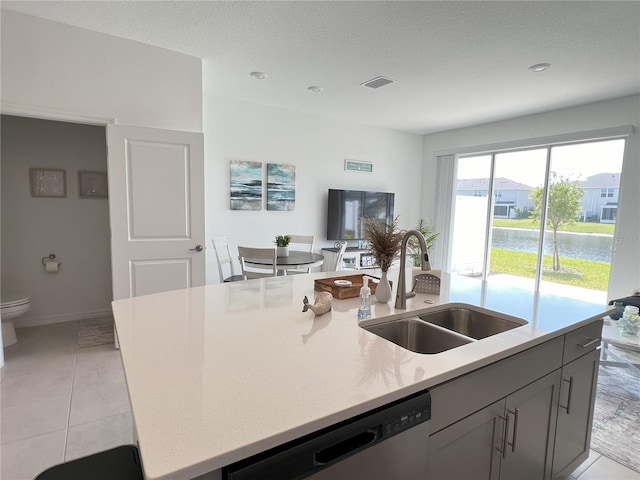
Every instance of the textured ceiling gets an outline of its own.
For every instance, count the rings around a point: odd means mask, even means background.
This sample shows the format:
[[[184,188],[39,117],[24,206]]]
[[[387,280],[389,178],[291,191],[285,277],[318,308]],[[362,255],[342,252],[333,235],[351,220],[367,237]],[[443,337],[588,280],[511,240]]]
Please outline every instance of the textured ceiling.
[[[640,1],[421,1],[314,1],[267,2],[219,1],[17,1],[2,1],[3,8],[158,46],[203,58],[205,93],[409,132],[428,133],[640,93]],[[359,84],[382,74],[396,81],[376,91]],[[526,67],[542,61],[553,64],[547,72],[533,74]],[[267,80],[254,80],[248,73],[257,70],[268,73]],[[324,87],[322,93],[311,93],[305,89],[312,84]]]

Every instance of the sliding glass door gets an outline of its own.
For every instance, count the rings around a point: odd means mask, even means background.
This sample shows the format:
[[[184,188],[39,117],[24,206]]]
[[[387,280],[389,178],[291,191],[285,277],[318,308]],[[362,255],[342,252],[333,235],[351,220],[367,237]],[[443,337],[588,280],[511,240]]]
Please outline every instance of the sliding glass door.
[[[547,221],[545,227],[545,254],[541,277],[541,288],[549,290],[558,284],[566,286],[564,291],[573,291],[578,287],[588,299],[602,292],[604,302],[608,285],[620,184],[620,178],[624,149],[624,139],[551,147],[549,191],[547,205]]]
[[[459,157],[457,161],[450,267],[452,272],[493,282],[506,282],[537,290],[547,289],[573,296],[601,296],[604,302],[608,285],[624,146],[624,139],[608,140],[542,147]]]

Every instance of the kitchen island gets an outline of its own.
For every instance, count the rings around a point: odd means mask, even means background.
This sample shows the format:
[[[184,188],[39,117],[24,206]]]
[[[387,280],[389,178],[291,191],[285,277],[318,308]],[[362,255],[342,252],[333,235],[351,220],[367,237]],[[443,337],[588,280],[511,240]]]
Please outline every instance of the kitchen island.
[[[418,314],[444,302],[464,302],[523,318],[528,324],[476,342],[434,355],[416,354],[361,328],[357,321],[358,298],[333,301],[333,311],[318,317],[302,311],[302,298],[315,298],[314,279],[335,276],[339,279],[339,272],[280,277],[213,285],[144,296],[112,302],[138,444],[147,479],[220,478],[220,468],[410,395],[434,387],[537,346],[588,325],[608,314],[604,305],[553,294],[536,295],[509,282],[488,282],[464,277],[443,275],[440,296],[421,294],[407,301],[407,311],[395,311],[392,301],[387,304],[372,303],[372,317],[364,325],[393,319],[410,311]]]

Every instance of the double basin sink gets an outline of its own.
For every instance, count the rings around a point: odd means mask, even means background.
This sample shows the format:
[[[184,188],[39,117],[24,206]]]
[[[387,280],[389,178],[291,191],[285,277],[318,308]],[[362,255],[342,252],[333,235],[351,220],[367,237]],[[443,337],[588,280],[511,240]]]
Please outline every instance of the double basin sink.
[[[467,304],[455,303],[430,308],[426,313],[412,313],[405,317],[361,327],[402,347],[417,353],[426,354],[435,354],[489,337],[527,324],[525,320]]]

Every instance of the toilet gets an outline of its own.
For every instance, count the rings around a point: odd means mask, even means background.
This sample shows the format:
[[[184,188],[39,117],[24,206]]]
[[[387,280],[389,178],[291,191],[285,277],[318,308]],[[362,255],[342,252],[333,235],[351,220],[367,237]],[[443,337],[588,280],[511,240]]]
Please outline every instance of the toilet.
[[[13,320],[25,314],[30,309],[30,298],[21,295],[11,294],[1,294],[1,307],[0,314],[2,325],[2,330],[3,346],[9,346],[15,344],[17,341]]]

